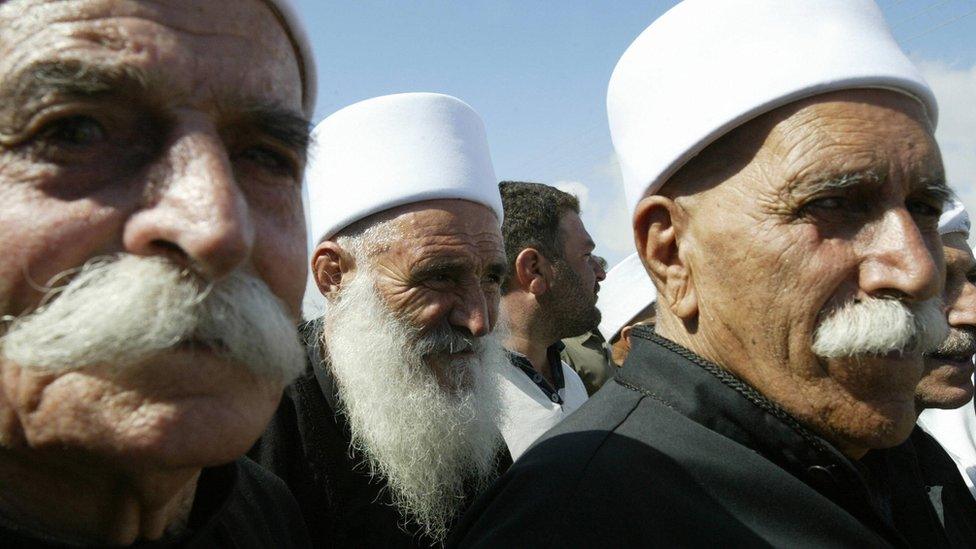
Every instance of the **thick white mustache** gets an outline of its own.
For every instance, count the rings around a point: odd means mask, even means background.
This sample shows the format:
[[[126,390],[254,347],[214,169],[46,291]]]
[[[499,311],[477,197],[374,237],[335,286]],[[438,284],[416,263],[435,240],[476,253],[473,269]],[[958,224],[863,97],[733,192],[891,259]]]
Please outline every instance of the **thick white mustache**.
[[[136,364],[184,343],[206,347],[260,376],[284,383],[289,382],[304,370],[304,356],[294,324],[279,301],[261,280],[239,272],[209,285],[165,259],[122,255],[90,261],[65,286],[52,290],[37,310],[13,320],[7,332],[0,340],[0,355],[26,368],[51,371],[73,370],[101,364],[122,368]]]
[[[916,303],[906,303],[893,299],[866,298],[858,301],[851,301],[827,314],[820,322],[816,330],[812,349],[815,354],[823,358],[838,358],[881,355],[892,352],[923,353],[936,349],[948,334],[948,324],[939,299],[932,299]]]

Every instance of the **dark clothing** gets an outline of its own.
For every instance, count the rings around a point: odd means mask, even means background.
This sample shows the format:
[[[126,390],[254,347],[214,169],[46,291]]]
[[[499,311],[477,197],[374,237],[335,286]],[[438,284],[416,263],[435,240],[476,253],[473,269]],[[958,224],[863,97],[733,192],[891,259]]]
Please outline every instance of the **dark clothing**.
[[[613,362],[605,341],[598,330],[593,330],[580,336],[565,339],[561,341],[565,346],[561,354],[562,360],[568,364],[578,374],[587,390],[587,394],[591,396],[605,384],[615,373],[618,368]]]
[[[950,547],[949,539],[929,498],[929,494],[920,465],[914,442],[911,438],[900,445],[890,448],[871,451],[859,461],[865,466],[878,490],[886,494],[885,500],[889,503],[892,522],[912,547],[939,548]],[[915,432],[923,432],[917,426]]]
[[[483,497],[476,501],[454,531],[448,545],[464,547],[572,547],[639,546],[880,547],[905,544],[877,503],[877,498],[856,465],[769,400],[730,373],[656,334],[648,327],[636,327],[631,336],[634,345],[624,367],[586,404],[539,440]]]
[[[323,365],[314,322],[302,327],[307,347],[307,370],[286,391],[278,410],[263,437],[251,451],[251,456],[283,479],[292,491],[305,517],[312,542],[314,547],[429,547],[435,544],[433,540],[416,532],[416,527],[405,526],[406,520],[394,507],[384,478],[370,476],[364,457],[350,448],[351,435],[344,416],[335,412],[339,409],[337,390],[328,368]]]
[[[560,405],[564,404],[563,399],[558,392],[565,386],[560,355],[565,346],[560,342],[547,347],[547,360],[554,385],[549,383],[533,366],[526,356],[510,351],[506,351],[512,365],[518,368],[553,402]]]
[[[976,547],[976,501],[961,477],[959,470],[951,458],[936,440],[917,426],[909,441],[913,445],[924,484],[935,513],[944,528],[951,547]]]
[[[214,548],[310,548],[307,532],[297,504],[281,480],[261,468],[247,458],[243,458],[226,466],[204,469],[200,476],[186,531],[177,538],[137,543],[131,546],[148,549],[179,548],[209,549]],[[4,520],[0,520],[0,546],[7,548],[22,547],[50,548],[79,546],[40,534],[26,532]]]

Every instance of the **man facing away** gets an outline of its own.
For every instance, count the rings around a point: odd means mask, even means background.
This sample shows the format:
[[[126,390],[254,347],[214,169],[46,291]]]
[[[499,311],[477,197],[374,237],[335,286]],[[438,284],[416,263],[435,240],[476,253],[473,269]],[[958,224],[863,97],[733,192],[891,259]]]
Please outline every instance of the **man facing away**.
[[[302,370],[302,352],[295,330],[306,271],[300,187],[314,96],[314,69],[306,41],[289,6],[281,1],[59,2],[12,0],[0,3],[0,271],[0,545],[7,547],[113,546],[274,547],[308,546],[308,539],[296,504],[282,482],[242,456],[260,435],[277,406],[283,389]]]
[[[595,245],[582,222],[576,197],[550,186],[536,183],[502,182],[499,186],[505,213],[502,227],[509,273],[503,289],[502,310],[508,332],[505,344],[511,358],[511,367],[504,369],[502,388],[505,404],[505,416],[501,424],[501,430],[513,459],[517,459],[538,437],[580,406],[588,397],[579,375],[560,359],[561,339],[577,336],[595,328],[601,316],[595,305],[599,284],[606,275],[593,253]]]
[[[937,224],[949,192],[933,134],[937,107],[930,90],[892,38],[878,6],[867,0],[685,0],[653,23],[626,51],[612,75],[607,96],[611,135],[622,167],[638,253],[658,292],[656,326],[633,328],[629,358],[614,379],[577,412],[538,441],[465,516],[454,538],[460,546],[703,546],[876,547],[907,543],[891,522],[884,493],[871,486],[855,462],[870,450],[895,446],[907,439],[915,423],[915,389],[923,373],[923,353],[938,346],[948,332],[940,297],[944,265]]]
[[[496,373],[508,360],[492,331],[497,322],[500,287],[506,269],[501,232],[502,207],[481,119],[469,106],[454,97],[430,93],[410,93],[371,98],[340,110],[317,125],[308,178],[312,232],[318,242],[311,259],[312,275],[328,303],[323,317],[303,327],[307,346],[307,370],[288,390],[275,418],[252,455],[286,481],[298,499],[315,545],[351,547],[426,547],[439,545],[449,527],[474,496],[496,476],[499,456],[508,461],[495,421],[500,411]]]

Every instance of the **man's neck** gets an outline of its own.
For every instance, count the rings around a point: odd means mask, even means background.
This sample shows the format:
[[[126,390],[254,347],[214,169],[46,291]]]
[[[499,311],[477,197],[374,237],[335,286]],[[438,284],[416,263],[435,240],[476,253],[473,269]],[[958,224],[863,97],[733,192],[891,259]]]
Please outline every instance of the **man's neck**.
[[[71,459],[66,456],[42,455],[32,451],[1,449],[0,454],[0,482],[3,486],[0,496],[0,515],[23,530],[69,543],[108,545],[129,545],[138,540],[155,540],[178,532],[186,526],[192,505],[201,468],[193,468],[158,471],[119,472],[118,468],[103,464],[85,463],[83,459]]]
[[[548,349],[556,341],[543,340],[535,339],[523,333],[516,333],[513,331],[506,340],[505,347],[510,350],[525,356],[535,370],[541,374],[551,385],[555,385],[552,369],[548,357]]]

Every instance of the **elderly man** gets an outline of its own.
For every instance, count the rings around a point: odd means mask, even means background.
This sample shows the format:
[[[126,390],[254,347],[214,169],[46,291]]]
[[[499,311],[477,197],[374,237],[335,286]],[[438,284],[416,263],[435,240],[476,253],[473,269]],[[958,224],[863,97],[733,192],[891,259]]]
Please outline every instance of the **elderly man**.
[[[585,386],[574,370],[560,359],[561,339],[580,335],[597,327],[601,314],[595,305],[600,282],[605,278],[605,272],[593,253],[595,245],[581,221],[578,198],[548,185],[519,182],[502,182],[499,186],[504,206],[503,232],[509,273],[503,288],[502,309],[509,332],[505,345],[511,360],[511,367],[504,369],[502,387],[506,414],[501,420],[501,430],[513,459],[517,458],[540,436],[584,403],[588,397]]]
[[[948,192],[933,131],[936,113],[934,96],[892,38],[879,9],[871,0],[686,0],[658,19],[626,51],[612,75],[607,96],[611,133],[622,166],[638,252],[658,291],[657,324],[631,331],[632,350],[622,370],[585,407],[544,436],[469,513],[457,533],[463,546],[506,546],[537,539],[559,546],[880,546],[905,544],[889,517],[887,496],[866,478],[856,463],[868,450],[901,444],[915,424],[914,392],[923,372],[922,354],[941,343],[948,330],[939,299],[944,266],[937,224]]]
[[[374,98],[343,109],[323,121],[315,130],[316,145],[308,179],[313,236],[319,241],[312,257],[313,277],[328,301],[324,317],[306,326],[308,369],[290,389],[256,454],[288,483],[299,501],[315,545],[363,547],[438,546],[457,515],[496,475],[497,459],[504,447],[494,421],[500,409],[495,372],[508,361],[491,332],[496,322],[505,261],[500,225],[502,208],[482,122],[471,108],[455,98],[439,94],[413,93]]]
[[[289,547],[309,543],[296,504],[281,481],[241,457],[262,432],[278,404],[283,387],[302,370],[302,350],[295,332],[306,269],[300,190],[310,113],[314,104],[312,58],[293,13],[283,1],[65,2],[13,0],[0,3],[0,280],[0,419],[0,539],[8,547],[122,545],[157,540],[167,546]]]

